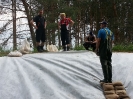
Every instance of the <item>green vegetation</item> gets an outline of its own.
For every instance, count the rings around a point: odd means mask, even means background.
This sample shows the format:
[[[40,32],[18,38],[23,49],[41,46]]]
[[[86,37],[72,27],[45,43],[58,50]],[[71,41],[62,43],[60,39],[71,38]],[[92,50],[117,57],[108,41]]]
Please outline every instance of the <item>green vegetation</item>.
[[[33,53],[37,53],[38,52],[36,48],[34,48],[32,52]]]
[[[113,47],[113,52],[133,52],[133,44],[127,44],[129,45],[122,44],[118,44]],[[8,55],[10,51],[5,51],[0,48],[0,57],[5,56],[7,56]],[[72,49],[74,50],[79,51],[81,50],[85,50],[85,48],[81,45],[79,46],[74,46],[76,47]],[[37,51],[35,48],[34,51],[31,53],[37,53]],[[92,50],[91,48],[90,50]],[[46,52],[47,52],[47,51],[46,50]]]
[[[47,19],[46,36],[47,40],[46,41],[47,44],[57,44],[58,41],[58,47],[62,46],[61,41],[60,29],[58,29],[58,24],[57,24],[60,18],[59,15],[61,13],[66,13],[66,16],[74,21],[74,25],[70,29],[70,38],[72,39],[74,38],[77,45],[74,49],[77,50],[84,50],[84,49],[81,45],[80,39],[82,42],[83,40],[82,38],[86,36],[87,32],[91,29],[96,36],[100,27],[99,22],[103,20],[105,20],[108,22],[108,26],[110,30],[114,33],[115,41],[115,43],[121,44],[121,43],[125,42],[129,43],[133,41],[132,31],[133,21],[133,17],[132,13],[133,9],[132,4],[133,4],[133,0],[20,0],[21,3],[24,7],[25,14],[27,17],[28,22],[35,16],[37,15],[39,10],[42,9],[44,10],[44,14],[43,16]],[[27,28],[18,29],[17,32],[19,32],[19,36],[16,37],[17,34],[14,32],[10,32],[14,34],[7,34],[12,36],[8,37],[10,36],[6,37],[4,32],[8,31],[8,27],[10,27],[8,23],[12,24],[13,20],[8,20],[10,21],[5,22],[1,28],[1,32],[0,35],[4,36],[0,39],[1,40],[1,44],[4,44],[4,46],[8,46],[9,41],[11,41],[14,37],[14,41],[16,41],[17,42],[12,42],[13,44],[13,48],[17,48],[17,43],[22,43],[15,39],[27,38],[30,40],[34,47],[36,46],[34,28],[30,27],[28,30],[31,36],[29,37],[30,36],[24,33],[20,33],[27,30]],[[112,49],[115,51],[132,51],[132,47],[131,45],[127,46],[123,45],[117,45]],[[12,8],[17,8],[19,3],[12,3]],[[20,22],[18,23],[17,21],[17,25],[21,28],[24,24]],[[1,13],[5,13],[7,10],[4,11],[0,9]],[[21,21],[22,20],[20,19],[24,17],[20,17],[16,19]],[[6,9],[8,8],[4,5],[1,5]],[[11,0],[7,0],[11,3],[13,1]],[[15,31],[15,24],[13,27]],[[27,23],[26,25],[30,25],[31,24]],[[17,12],[20,9],[16,9]],[[89,25],[91,27],[86,27]],[[105,6],[106,4],[106,8],[105,10]],[[3,16],[2,14],[0,15]]]
[[[7,56],[8,55],[10,51],[5,51],[1,49],[3,48],[0,48],[0,57],[5,56]]]
[[[6,56],[10,53],[8,52],[0,52],[0,57],[5,56]]]
[[[133,52],[133,44],[127,44],[129,45],[122,44],[118,44],[113,47],[113,51],[118,52]]]
[[[73,50],[85,50],[85,49],[83,45],[77,46],[79,45],[76,45]]]
[[[113,47],[112,51],[113,49],[113,52],[133,52],[133,44],[127,44],[129,45],[123,44],[117,44]],[[79,46],[75,46],[74,50],[85,50],[85,48],[81,45]],[[92,50],[91,47],[90,50]]]

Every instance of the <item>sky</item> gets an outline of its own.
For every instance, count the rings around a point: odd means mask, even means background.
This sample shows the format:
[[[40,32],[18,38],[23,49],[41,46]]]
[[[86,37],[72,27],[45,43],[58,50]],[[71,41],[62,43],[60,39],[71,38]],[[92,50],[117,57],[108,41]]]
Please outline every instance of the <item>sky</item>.
[[[31,32],[27,31],[22,31],[25,30],[29,30],[29,28],[27,24],[27,19],[25,18],[20,18],[22,19],[18,19],[16,22],[16,30],[18,31],[16,31],[19,36],[21,39],[17,39],[17,43],[20,45],[23,40],[30,36],[29,33]],[[0,46],[1,44],[4,40],[7,40],[4,38],[8,38],[13,32],[13,28],[12,30],[13,24],[11,23],[13,22],[9,23],[7,27],[6,26],[5,31],[0,34],[0,38],[1,36],[0,41]],[[7,13],[0,15],[0,28],[1,28],[10,20],[12,20],[12,12],[8,12],[10,13]],[[8,42],[8,46],[5,47],[6,50],[7,48],[7,50],[12,48],[12,40],[11,38]],[[22,12],[17,12],[17,17],[16,18],[22,17],[26,17],[26,15]]]

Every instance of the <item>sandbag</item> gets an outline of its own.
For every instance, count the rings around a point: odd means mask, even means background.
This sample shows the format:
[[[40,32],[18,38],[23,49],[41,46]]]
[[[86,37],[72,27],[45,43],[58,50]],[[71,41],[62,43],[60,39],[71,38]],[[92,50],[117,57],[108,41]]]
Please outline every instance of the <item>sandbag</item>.
[[[129,98],[119,98],[122,99],[131,99]]]
[[[22,44],[19,50],[22,54],[26,54],[31,53],[30,43],[26,40],[28,39],[25,39],[22,43]]]
[[[47,45],[47,50],[50,52],[58,52],[58,50],[56,46],[52,44],[51,45]]]
[[[114,86],[115,90],[124,90],[126,89],[122,86],[115,86],[115,88]]]
[[[10,57],[21,57],[22,55],[23,54],[18,51],[16,49],[15,51],[11,51],[8,55]]]
[[[113,83],[104,83],[104,85],[113,85]]]
[[[112,85],[103,84],[103,90],[106,91],[114,90],[114,86]]]
[[[112,94],[110,95],[105,95],[105,98],[108,99],[119,99],[119,96],[116,94]]]
[[[116,94],[115,93],[115,91],[113,90],[109,90],[111,91],[104,91],[104,95]]]
[[[113,85],[113,83],[105,83],[101,82],[101,86],[103,87],[103,83],[105,85]]]
[[[126,95],[126,91],[124,90],[116,90],[116,94],[119,95]]]
[[[122,86],[124,85],[120,82],[114,82],[113,85],[116,86]]]
[[[119,98],[122,99],[129,99],[131,98],[127,95],[119,95]]]

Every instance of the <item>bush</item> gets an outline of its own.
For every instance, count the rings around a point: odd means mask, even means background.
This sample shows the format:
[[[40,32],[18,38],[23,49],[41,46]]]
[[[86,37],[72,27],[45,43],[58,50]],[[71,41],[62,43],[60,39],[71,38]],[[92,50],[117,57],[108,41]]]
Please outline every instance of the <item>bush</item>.
[[[84,46],[83,45],[77,46],[77,44],[74,48],[74,50],[85,50]]]
[[[5,56],[7,56],[8,55],[10,51],[6,51],[1,48],[3,47],[0,47],[0,57]]]
[[[113,47],[113,51],[122,52],[133,52],[133,44],[127,44],[129,45],[123,44],[118,44]]]

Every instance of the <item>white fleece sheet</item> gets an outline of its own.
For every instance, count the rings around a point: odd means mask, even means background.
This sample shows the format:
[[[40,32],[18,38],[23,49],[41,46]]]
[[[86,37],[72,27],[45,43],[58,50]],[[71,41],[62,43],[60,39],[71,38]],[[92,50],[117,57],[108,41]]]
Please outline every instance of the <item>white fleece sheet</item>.
[[[100,64],[99,57],[94,54],[96,53],[85,51],[71,51],[67,52],[57,52],[31,54],[24,55],[21,57],[0,57],[0,99],[105,99],[100,85],[99,82],[100,79],[103,79],[102,69]],[[113,71],[113,81],[121,81],[126,89],[127,94],[129,95],[131,99],[133,99],[133,53],[113,53],[112,59]]]

